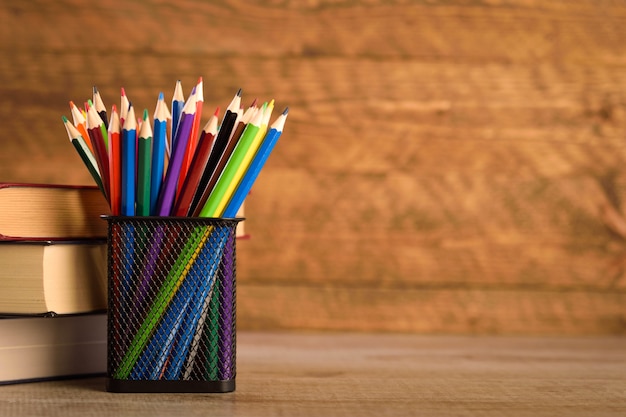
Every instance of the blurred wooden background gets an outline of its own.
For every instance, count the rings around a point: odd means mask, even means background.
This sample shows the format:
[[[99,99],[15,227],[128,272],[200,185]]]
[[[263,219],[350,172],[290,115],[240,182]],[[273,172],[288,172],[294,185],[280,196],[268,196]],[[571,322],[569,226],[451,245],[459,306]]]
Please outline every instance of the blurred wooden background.
[[[154,0],[90,2],[0,1],[1,54],[0,67],[0,180],[91,184],[89,175],[68,141],[60,116],[70,116],[68,100],[83,103],[97,85],[107,106],[117,102],[123,86],[136,108],[153,110],[159,91],[171,96],[176,80],[181,78],[186,95],[200,75],[204,80],[205,109],[226,106],[238,88],[243,88],[244,103],[275,98],[277,109],[291,107],[286,130],[246,203],[246,230],[252,237],[238,244],[238,323],[240,329],[310,329],[439,333],[552,334],[626,334],[626,3],[619,1],[450,0],[398,1],[287,0],[247,1]]]

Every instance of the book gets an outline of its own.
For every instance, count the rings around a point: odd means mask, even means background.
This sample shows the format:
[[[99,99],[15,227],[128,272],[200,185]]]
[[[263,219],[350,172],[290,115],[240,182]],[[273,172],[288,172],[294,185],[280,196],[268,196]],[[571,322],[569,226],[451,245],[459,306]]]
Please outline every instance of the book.
[[[7,384],[85,376],[100,376],[106,373],[106,355],[107,319],[105,313],[46,317],[29,316],[0,318],[0,384]]]
[[[0,241],[6,240],[45,241],[89,239],[107,239],[107,223],[101,216],[111,215],[111,211],[107,201],[97,186],[0,182]],[[237,238],[246,238],[243,221],[238,223],[237,230]],[[244,210],[243,203],[236,217],[243,217]]]
[[[0,313],[17,314],[39,314],[53,312],[57,314],[71,314],[92,312],[107,309],[107,241],[84,240],[86,241],[0,241]]]
[[[45,241],[56,240],[83,239],[104,239],[107,235],[107,223],[100,216],[110,214],[110,209],[108,203],[98,187],[92,186],[48,184],[16,183],[0,182],[0,240],[41,240]]]

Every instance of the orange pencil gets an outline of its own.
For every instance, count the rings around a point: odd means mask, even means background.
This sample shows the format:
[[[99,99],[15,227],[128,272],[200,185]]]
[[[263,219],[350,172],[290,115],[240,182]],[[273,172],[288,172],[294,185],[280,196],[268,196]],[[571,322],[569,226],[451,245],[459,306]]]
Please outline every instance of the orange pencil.
[[[70,101],[69,104],[73,121],[74,126],[78,131],[80,133],[92,154],[94,154],[94,149],[89,137],[88,133],[86,129],[86,120],[81,109],[77,107],[73,101]]]
[[[80,133],[72,123],[63,115],[63,121],[70,140],[75,148],[92,176],[98,187],[106,198],[106,193],[101,178],[100,173],[98,169],[97,162],[87,146],[86,142]]]

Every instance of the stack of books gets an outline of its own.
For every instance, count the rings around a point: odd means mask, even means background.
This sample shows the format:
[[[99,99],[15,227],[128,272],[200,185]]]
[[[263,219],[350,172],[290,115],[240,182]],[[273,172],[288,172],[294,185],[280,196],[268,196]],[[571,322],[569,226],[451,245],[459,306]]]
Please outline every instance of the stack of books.
[[[0,183],[0,384],[102,374],[106,372],[107,239],[107,222],[100,217],[110,213],[108,203],[96,186],[82,186],[12,183]]]

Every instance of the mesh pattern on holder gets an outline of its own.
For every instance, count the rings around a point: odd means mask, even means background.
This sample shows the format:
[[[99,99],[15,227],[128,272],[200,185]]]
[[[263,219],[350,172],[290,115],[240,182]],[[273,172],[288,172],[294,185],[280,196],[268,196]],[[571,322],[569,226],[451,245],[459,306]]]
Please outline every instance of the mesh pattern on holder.
[[[236,252],[235,235],[238,219],[223,219],[168,217],[107,217],[108,227],[108,333],[107,375],[109,381],[142,381],[142,384],[123,384],[121,390],[140,391],[160,391],[181,390],[182,385],[174,386],[172,382],[235,381],[235,332]],[[200,385],[191,391],[212,391],[209,385]],[[229,390],[218,384],[216,391]],[[166,384],[156,385],[159,381],[170,381]],[[146,386],[150,380],[155,383]]]

